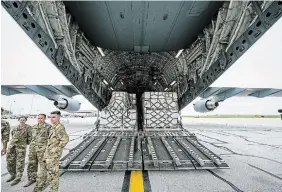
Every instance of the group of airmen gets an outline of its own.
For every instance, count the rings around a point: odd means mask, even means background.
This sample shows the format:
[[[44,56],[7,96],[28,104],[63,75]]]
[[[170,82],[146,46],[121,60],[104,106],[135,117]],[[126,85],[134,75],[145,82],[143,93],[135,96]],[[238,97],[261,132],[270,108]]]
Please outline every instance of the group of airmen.
[[[39,192],[44,190],[49,183],[51,192],[57,192],[59,188],[59,161],[64,148],[69,141],[69,137],[64,126],[60,122],[60,118],[61,114],[60,111],[52,111],[50,117],[51,125],[45,122],[46,118],[46,114],[38,114],[37,117],[38,123],[31,127],[30,125],[26,124],[27,118],[23,117],[18,118],[19,124],[18,126],[10,131],[10,126],[7,121],[1,120],[1,132],[3,148],[2,147],[1,155],[6,155],[7,167],[10,177],[6,182],[12,182],[11,186],[18,184],[21,180],[25,166],[25,160],[27,145],[29,145],[28,164],[27,171],[28,181],[23,187],[27,187],[35,183],[34,192]],[[9,147],[7,145],[10,140]]]

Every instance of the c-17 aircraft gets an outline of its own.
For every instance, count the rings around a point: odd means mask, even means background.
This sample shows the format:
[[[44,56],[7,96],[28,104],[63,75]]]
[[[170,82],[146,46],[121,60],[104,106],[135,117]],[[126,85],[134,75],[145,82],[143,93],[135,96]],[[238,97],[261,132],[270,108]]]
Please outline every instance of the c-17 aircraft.
[[[54,105],[59,109],[67,112],[74,113],[81,112],[86,113],[86,111],[80,111],[81,103],[77,100],[72,98],[73,96],[80,95],[79,91],[75,87],[71,85],[15,85],[1,85],[1,91],[2,95],[9,96],[17,94],[37,94],[45,97],[50,100],[54,101]],[[209,87],[202,93],[198,96],[202,99],[197,101],[193,105],[196,112],[204,113],[213,111],[218,108],[220,102],[222,102],[229,98],[236,96],[237,97],[253,97],[257,98],[272,97],[282,97],[282,89],[264,88],[249,88],[227,87]]]
[[[26,33],[50,60],[86,99],[101,112],[95,127],[79,145],[61,160],[60,168],[68,171],[87,170],[91,171],[112,170],[181,170],[229,168],[223,159],[198,142],[196,137],[183,127],[179,112],[201,94],[258,40],[277,21],[281,18],[282,1],[142,1],[37,1],[33,2],[21,1],[1,1],[2,5]]]

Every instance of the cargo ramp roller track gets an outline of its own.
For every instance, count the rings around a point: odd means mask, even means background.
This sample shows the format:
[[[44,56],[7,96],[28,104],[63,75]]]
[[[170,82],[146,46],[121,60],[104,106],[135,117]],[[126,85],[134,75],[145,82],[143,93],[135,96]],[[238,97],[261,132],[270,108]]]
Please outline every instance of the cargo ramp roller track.
[[[177,99],[177,94],[170,92],[147,92],[143,93],[139,106],[143,108],[143,115],[137,115],[137,108],[135,95],[122,92],[113,92],[110,103],[101,113],[95,125],[95,129],[90,132],[79,145],[76,146],[71,152],[61,159],[60,168],[72,171],[100,171],[111,170],[115,171],[122,170],[182,170],[205,169],[229,168],[227,164],[218,156],[199,143],[195,135],[182,128],[181,121],[178,110]],[[140,123],[142,127],[136,125],[138,121],[143,121]]]
[[[168,136],[171,135],[177,135],[181,133],[168,132],[162,136],[129,136],[94,136],[97,132],[89,134],[86,139],[71,151],[71,152],[61,159],[60,165],[60,169],[65,169],[69,171],[97,171],[142,170],[182,170],[205,169],[229,168],[227,164],[219,157],[198,142],[195,138],[188,136]],[[122,135],[122,133],[117,132],[116,135]]]

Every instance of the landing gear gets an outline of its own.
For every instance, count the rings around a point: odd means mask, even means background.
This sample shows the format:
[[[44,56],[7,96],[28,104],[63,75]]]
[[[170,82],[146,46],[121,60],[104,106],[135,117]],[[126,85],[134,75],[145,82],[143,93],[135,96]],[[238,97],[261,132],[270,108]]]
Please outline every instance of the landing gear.
[[[282,119],[282,109],[280,109],[279,108],[278,113],[280,113],[281,117],[281,121]]]

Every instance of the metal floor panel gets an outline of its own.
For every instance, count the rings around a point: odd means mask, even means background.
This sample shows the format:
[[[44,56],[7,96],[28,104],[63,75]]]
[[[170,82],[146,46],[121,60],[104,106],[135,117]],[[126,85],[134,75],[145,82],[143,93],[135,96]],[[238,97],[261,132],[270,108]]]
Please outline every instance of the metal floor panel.
[[[144,105],[144,109],[148,111],[142,114],[145,118],[138,119],[134,114],[133,122],[140,122],[132,129],[124,129],[124,126],[118,126],[119,123],[123,124],[124,119],[128,119],[127,113],[122,113],[122,111],[128,112],[133,106],[134,102],[130,102],[129,98],[129,94],[117,92],[114,95],[108,107],[103,112],[102,118],[97,121],[95,129],[92,130],[78,146],[62,159],[61,169],[67,169],[71,171],[83,170],[88,171],[108,171],[131,170],[180,170],[205,169],[228,168],[228,165],[216,155],[199,143],[195,135],[182,128],[181,119],[178,112],[173,112],[177,106],[177,94],[167,92],[145,92],[142,97],[143,104],[139,99],[139,105]]]
[[[196,137],[192,133],[188,136],[177,136],[180,135],[188,135],[189,132],[185,131],[181,134],[177,131],[167,131],[164,133],[157,132],[148,134],[151,136],[146,136],[146,133],[134,133],[133,136],[120,136],[127,134],[122,132],[116,133],[111,133],[115,136],[94,136],[102,134],[95,131],[92,131],[83,141],[61,160],[60,165],[60,169],[66,169],[70,171],[111,171],[134,170],[179,170],[208,169],[229,168],[227,164],[218,156],[209,150],[197,141]],[[168,135],[178,135],[176,136],[166,136]]]

